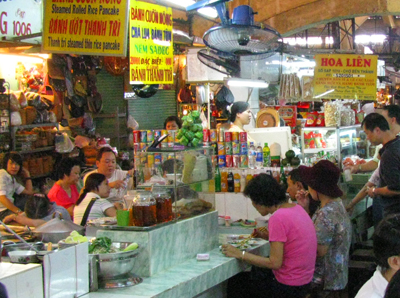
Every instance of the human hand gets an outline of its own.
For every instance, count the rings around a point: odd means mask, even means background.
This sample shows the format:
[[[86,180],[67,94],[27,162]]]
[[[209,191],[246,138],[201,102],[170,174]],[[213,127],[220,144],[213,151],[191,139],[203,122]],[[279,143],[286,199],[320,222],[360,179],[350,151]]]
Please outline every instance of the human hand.
[[[346,210],[349,214],[350,216],[354,210],[354,205],[351,204],[353,203],[349,203],[346,207]]]
[[[30,177],[30,173],[26,168],[22,167],[21,173],[23,177],[23,178],[27,178]]]
[[[11,214],[7,216],[3,219],[3,221],[6,225],[7,224],[15,220],[16,216],[16,214]]]
[[[256,228],[251,235],[255,238],[261,238],[267,240],[269,239],[269,232],[267,228],[265,227],[259,227],[261,228]]]
[[[241,258],[242,252],[240,250],[229,244],[224,244],[221,249],[222,253],[227,257]]]
[[[297,201],[297,203],[301,206],[306,210],[308,210],[309,204],[309,192],[304,190],[300,190],[296,193],[295,197]]]
[[[358,173],[359,169],[359,166],[357,165],[350,166],[349,164],[349,166],[345,166],[343,170],[346,171],[344,170],[350,169],[351,173],[351,174],[355,174]]]
[[[124,207],[122,203],[120,202],[116,202],[115,201],[114,206],[117,210],[123,210],[123,206]]]
[[[125,182],[122,180],[117,180],[113,182],[110,182],[109,184],[110,188],[113,188],[118,189],[122,187],[125,187]]]
[[[375,196],[375,187],[369,187],[367,188],[368,196],[370,196],[372,198],[376,197]]]

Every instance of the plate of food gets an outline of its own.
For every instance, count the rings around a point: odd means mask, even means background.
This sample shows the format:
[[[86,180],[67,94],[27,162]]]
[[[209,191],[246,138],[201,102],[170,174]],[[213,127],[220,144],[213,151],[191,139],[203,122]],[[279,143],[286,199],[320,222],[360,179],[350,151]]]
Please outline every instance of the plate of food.
[[[91,219],[93,220],[88,220],[88,223],[95,226],[106,225],[115,225],[117,224],[117,220],[116,217],[101,217],[103,218]]]

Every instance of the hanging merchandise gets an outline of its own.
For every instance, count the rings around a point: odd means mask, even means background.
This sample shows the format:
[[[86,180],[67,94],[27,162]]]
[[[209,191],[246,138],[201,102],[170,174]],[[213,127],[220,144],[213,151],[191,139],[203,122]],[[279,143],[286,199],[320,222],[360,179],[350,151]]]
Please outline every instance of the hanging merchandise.
[[[321,101],[321,99],[317,99],[313,98],[313,83],[314,77],[312,76],[303,76],[301,82],[302,101]]]
[[[55,140],[55,148],[56,152],[61,153],[67,153],[71,152],[74,148],[74,144],[73,143],[70,139],[67,133],[63,132],[65,133],[57,134],[56,133]]]

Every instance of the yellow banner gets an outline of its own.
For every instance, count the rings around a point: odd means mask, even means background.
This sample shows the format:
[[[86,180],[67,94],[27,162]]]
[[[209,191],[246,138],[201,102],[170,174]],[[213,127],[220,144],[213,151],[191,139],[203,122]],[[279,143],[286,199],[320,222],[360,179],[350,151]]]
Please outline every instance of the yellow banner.
[[[319,54],[315,56],[316,64],[314,74],[314,98],[335,99],[348,99],[371,100],[376,100],[377,62],[378,56],[374,55],[330,54]]]
[[[130,71],[130,84],[173,84],[173,60],[172,9],[161,6],[138,1],[131,0],[129,16],[130,24],[129,23]]]
[[[45,0],[44,5],[43,36],[42,47],[44,52],[63,53],[106,56],[126,56],[127,52],[126,24],[129,0]]]

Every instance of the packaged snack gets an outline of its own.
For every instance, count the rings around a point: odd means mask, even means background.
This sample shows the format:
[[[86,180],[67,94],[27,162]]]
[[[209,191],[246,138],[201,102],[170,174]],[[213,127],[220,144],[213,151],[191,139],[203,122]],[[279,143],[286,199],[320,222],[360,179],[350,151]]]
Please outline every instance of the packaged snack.
[[[316,126],[321,127],[325,127],[325,119],[324,112],[318,112],[318,118],[317,116]]]
[[[315,143],[314,134],[311,130],[310,132],[304,132],[304,139],[305,149],[312,149],[316,148]]]
[[[326,127],[336,127],[340,126],[341,120],[341,103],[338,101],[334,101],[330,102],[325,102],[324,104],[325,124]]]
[[[309,127],[314,127],[318,125],[316,125],[318,116],[318,112],[314,111],[316,112],[311,112],[307,113],[306,121],[306,125],[304,126]]]

